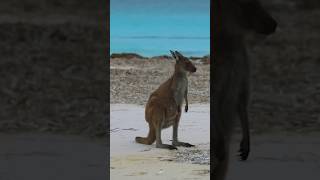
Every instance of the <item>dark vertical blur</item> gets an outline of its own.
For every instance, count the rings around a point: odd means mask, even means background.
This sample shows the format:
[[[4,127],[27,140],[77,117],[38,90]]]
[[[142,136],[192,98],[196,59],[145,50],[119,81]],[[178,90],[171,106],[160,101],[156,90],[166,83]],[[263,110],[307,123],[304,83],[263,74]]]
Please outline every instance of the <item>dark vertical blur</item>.
[[[237,120],[233,151],[231,155],[231,161],[227,179],[289,179],[293,180],[300,179],[319,179],[320,143],[319,137],[320,133],[320,110],[319,106],[320,98],[320,9],[320,0],[260,0],[261,4],[278,22],[278,27],[275,33],[269,37],[251,36],[246,42],[247,49],[251,64],[251,94],[249,110],[249,117],[252,141],[251,153],[247,162],[240,163],[235,157],[238,146],[241,131]],[[214,54],[216,33],[214,25],[225,22],[213,22],[218,18],[213,16],[219,11],[219,6],[211,7],[211,53]],[[222,0],[211,0],[217,2]]]

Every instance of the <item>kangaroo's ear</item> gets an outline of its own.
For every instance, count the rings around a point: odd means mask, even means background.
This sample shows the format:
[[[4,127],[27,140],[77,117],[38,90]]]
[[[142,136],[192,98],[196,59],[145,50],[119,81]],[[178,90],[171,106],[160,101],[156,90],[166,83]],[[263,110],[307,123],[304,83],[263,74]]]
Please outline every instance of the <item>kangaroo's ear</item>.
[[[175,51],[175,54],[179,60],[180,57],[182,59],[184,56],[180,53],[181,52]]]
[[[175,53],[174,51],[170,50],[170,52],[172,55],[174,59],[178,60],[178,58]]]

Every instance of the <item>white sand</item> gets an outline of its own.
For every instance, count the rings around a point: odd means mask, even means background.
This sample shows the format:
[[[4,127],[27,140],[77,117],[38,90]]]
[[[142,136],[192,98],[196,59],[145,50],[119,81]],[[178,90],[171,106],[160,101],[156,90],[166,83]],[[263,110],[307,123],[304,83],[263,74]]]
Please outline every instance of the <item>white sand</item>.
[[[110,108],[111,110],[111,122],[110,126],[111,132],[110,141],[111,145],[110,149],[111,157],[111,179],[123,180],[128,179],[170,179],[174,180],[183,179],[209,179],[209,165],[200,165],[188,163],[179,163],[165,160],[172,159],[177,151],[173,151],[155,148],[155,144],[151,145],[147,145],[137,144],[134,140],[136,136],[146,136],[148,131],[148,127],[144,117],[144,106],[121,104],[112,104]],[[182,115],[179,130],[179,139],[196,145],[195,149],[208,149],[210,136],[209,105],[191,104],[189,107],[189,112]],[[172,128],[163,130],[162,139],[164,143],[171,143]],[[185,148],[177,147],[181,150]]]

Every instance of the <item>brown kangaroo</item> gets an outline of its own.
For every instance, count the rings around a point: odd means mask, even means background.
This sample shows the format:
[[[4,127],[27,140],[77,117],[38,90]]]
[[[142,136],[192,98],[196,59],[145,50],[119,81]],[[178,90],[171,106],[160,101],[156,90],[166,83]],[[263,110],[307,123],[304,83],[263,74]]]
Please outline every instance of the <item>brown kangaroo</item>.
[[[184,99],[186,103],[185,108],[185,112],[189,111],[188,110],[188,100],[187,96],[188,90],[188,84],[187,73],[190,72],[191,73],[196,72],[196,67],[192,64],[190,60],[177,51],[170,51],[173,57],[176,61],[174,74],[167,81],[160,85],[158,89],[153,92],[150,96],[145,109],[145,118],[149,125],[149,132],[147,137],[136,137],[136,142],[151,145],[156,139],[156,147],[158,148],[177,149],[176,146],[180,146],[191,147],[195,145],[184,142],[178,141],[178,127],[181,115],[181,107]],[[173,126],[173,136],[172,145],[167,144],[163,144],[161,138],[161,130],[168,127]]]
[[[257,0],[214,0],[212,4],[213,6],[213,42],[213,77],[212,86],[213,106],[211,114],[212,120],[211,125],[214,167],[212,173],[213,180],[225,180],[229,158],[229,148],[232,132],[234,119],[238,116],[241,122],[243,136],[240,145],[240,156],[241,160],[247,160],[250,150],[250,142],[248,116],[249,80],[249,59],[247,58],[246,39],[251,32],[266,35],[272,34],[275,30],[277,25],[276,21],[265,11]]]

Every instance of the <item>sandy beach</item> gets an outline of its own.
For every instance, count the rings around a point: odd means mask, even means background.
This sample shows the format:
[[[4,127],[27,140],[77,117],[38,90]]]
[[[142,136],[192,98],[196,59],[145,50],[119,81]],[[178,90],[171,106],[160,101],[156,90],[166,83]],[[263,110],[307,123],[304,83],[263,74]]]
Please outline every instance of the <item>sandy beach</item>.
[[[209,125],[209,104],[189,104],[190,111],[183,114],[179,128],[179,140],[187,142],[196,145],[196,147],[188,148],[179,147],[178,150],[171,151],[163,149],[159,149],[155,148],[155,144],[151,145],[146,145],[138,144],[133,140],[137,136],[146,136],[148,132],[148,126],[144,119],[144,106],[125,104],[111,104],[110,145],[110,153],[111,157],[110,162],[111,179],[150,179],[151,177],[157,179],[186,179],[190,178],[197,179],[209,179],[209,151],[210,139],[209,134],[210,130]],[[168,128],[163,131],[162,136],[163,143],[171,143],[172,128]],[[206,156],[202,155],[206,152]]]

